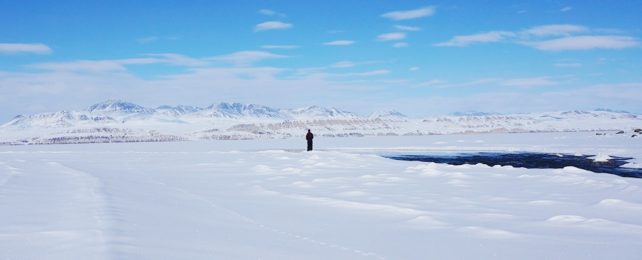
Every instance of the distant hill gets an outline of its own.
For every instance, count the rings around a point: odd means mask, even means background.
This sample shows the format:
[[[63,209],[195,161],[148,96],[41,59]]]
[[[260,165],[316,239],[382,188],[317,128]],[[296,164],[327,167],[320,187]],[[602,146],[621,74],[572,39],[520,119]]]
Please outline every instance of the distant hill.
[[[565,111],[506,115],[474,112],[459,113],[455,115],[423,118],[411,118],[396,111],[383,111],[364,116],[339,109],[315,106],[293,109],[283,109],[254,104],[228,103],[213,104],[204,108],[186,105],[173,106],[165,105],[154,108],[148,108],[126,101],[108,100],[79,111],[62,111],[18,116],[0,126],[0,144],[90,143],[97,142],[143,142],[209,139],[244,139],[300,137],[310,128],[319,137],[415,135],[451,134],[462,133],[588,131],[627,130],[642,127],[642,116],[626,112],[601,109],[592,111]]]

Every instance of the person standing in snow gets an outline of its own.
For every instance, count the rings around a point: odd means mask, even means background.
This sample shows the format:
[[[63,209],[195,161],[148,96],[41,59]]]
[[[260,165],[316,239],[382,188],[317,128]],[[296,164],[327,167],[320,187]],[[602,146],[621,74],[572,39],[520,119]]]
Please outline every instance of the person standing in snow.
[[[312,151],[313,149],[313,141],[314,135],[312,134],[310,129],[308,129],[308,131],[306,135],[307,145],[307,151]]]

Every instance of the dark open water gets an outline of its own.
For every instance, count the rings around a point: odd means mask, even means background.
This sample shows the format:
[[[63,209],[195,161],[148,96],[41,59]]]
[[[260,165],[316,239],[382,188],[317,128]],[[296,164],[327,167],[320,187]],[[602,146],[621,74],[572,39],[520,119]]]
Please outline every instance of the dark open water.
[[[610,156],[613,158],[605,162],[595,162],[591,155],[550,154],[548,153],[511,153],[479,152],[481,153],[441,154],[434,155],[428,154],[390,155],[384,157],[397,160],[443,163],[452,165],[475,164],[481,163],[492,166],[495,165],[520,167],[532,169],[559,169],[570,166],[598,173],[607,173],[625,177],[642,178],[642,168],[627,168],[621,167],[633,158]]]

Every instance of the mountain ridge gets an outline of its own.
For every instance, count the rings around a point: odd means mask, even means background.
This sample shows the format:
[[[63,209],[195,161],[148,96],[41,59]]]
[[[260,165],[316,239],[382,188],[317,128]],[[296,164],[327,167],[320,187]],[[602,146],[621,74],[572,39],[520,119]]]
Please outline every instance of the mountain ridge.
[[[517,114],[480,113],[416,118],[409,117],[395,110],[381,111],[365,116],[332,107],[311,106],[292,109],[273,108],[264,105],[220,102],[204,108],[187,105],[164,105],[153,108],[144,107],[131,102],[119,100],[108,100],[93,105],[84,110],[74,111],[67,110],[29,115],[19,115],[0,126],[0,143],[70,143],[103,142],[167,141],[209,139],[235,139],[286,138],[299,136],[310,128],[321,137],[403,135],[422,135],[468,133],[586,131],[623,130],[642,127],[642,116],[622,111],[601,110],[587,111],[578,110]]]

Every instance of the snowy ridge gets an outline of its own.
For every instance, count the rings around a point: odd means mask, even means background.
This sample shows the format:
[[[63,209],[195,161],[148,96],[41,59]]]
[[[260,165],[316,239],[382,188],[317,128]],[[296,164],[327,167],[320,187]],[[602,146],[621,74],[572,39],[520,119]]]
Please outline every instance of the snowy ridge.
[[[351,119],[358,118],[358,116],[350,112],[340,110],[336,108],[327,108],[316,106],[308,106],[310,107],[295,109],[287,110],[283,110],[284,113],[293,119],[301,120],[318,119]]]
[[[230,103],[226,103],[225,102],[218,104],[215,108],[213,105],[207,108],[207,110],[214,111],[218,112],[222,117],[229,118],[283,118],[283,115],[276,109],[261,105],[252,104]]]
[[[202,110],[202,108],[191,106],[180,105],[176,106],[172,106],[164,105],[165,106],[160,106],[155,109],[157,114],[163,114],[169,116],[178,116],[191,113],[197,112]]]
[[[405,115],[395,110],[391,110],[389,111],[380,111],[372,113],[369,117],[371,119],[382,119],[395,120],[405,120],[409,118]]]
[[[205,108],[183,105],[148,108],[130,102],[115,100],[110,100],[90,106],[87,110],[75,111],[62,111],[29,115],[21,115],[0,126],[0,144],[20,144],[115,142],[168,141],[204,139],[251,139],[301,137],[308,128],[321,137],[423,135],[469,133],[561,132],[623,130],[626,134],[634,129],[642,127],[642,116],[626,112],[601,109],[593,111],[570,111],[508,115],[476,113],[425,118],[410,118],[397,111],[383,111],[364,116],[335,108],[328,108],[316,106],[294,109],[281,109],[255,104],[227,103],[214,104]]]
[[[107,100],[107,101],[95,104],[89,107],[87,111],[91,113],[114,113],[112,112],[121,113],[152,113],[155,111],[152,109],[148,109],[133,103],[117,100]]]

